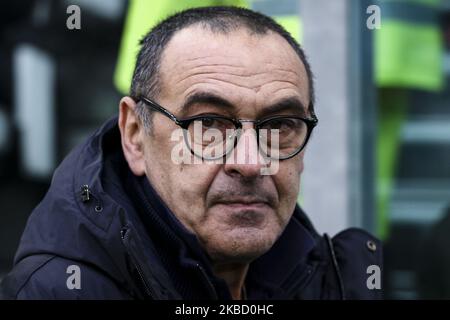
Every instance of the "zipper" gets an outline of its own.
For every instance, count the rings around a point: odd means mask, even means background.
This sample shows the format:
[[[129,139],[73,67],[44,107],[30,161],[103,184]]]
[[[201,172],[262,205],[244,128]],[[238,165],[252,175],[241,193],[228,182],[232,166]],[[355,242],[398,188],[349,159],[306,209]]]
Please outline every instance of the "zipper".
[[[89,186],[89,185],[86,184],[81,186],[81,201],[84,203],[89,202],[91,199],[92,198],[96,200],[95,210],[98,214],[99,213],[103,211],[103,207],[102,202],[99,197],[95,196]]]
[[[125,239],[127,233],[129,229],[125,228],[124,227],[121,231],[121,238],[124,245],[128,254],[131,259],[131,261],[138,274],[140,282],[143,286],[146,294],[149,297],[154,300],[158,300],[157,296],[158,297],[155,292],[148,283],[143,273],[142,269],[134,255],[132,250],[129,245],[127,239]]]
[[[203,267],[199,264],[197,262],[197,267],[202,275],[202,276],[206,281],[208,288],[208,289],[213,297],[213,299],[217,300],[219,299],[217,293],[213,284],[212,283]]]
[[[341,300],[346,300],[345,289],[339,266],[334,249],[334,247],[331,239],[328,234],[325,233],[324,236],[325,239],[328,247],[331,260],[332,264],[334,268],[335,274],[339,288],[340,296],[341,296]]]

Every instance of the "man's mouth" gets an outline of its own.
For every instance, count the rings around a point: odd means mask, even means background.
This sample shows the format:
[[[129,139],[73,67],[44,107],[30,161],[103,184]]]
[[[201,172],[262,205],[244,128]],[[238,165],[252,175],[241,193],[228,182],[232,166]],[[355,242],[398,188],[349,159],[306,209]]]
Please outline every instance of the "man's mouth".
[[[265,202],[222,202],[217,204],[226,206],[231,209],[238,210],[258,210],[263,209],[268,207],[268,204]]]
[[[244,227],[254,227],[261,225],[271,210],[271,207],[267,201],[258,198],[233,198],[219,201],[214,205],[220,209],[221,214],[226,215],[222,218],[229,224]]]
[[[240,210],[256,210],[264,208],[270,206],[269,202],[265,199],[259,197],[255,197],[251,196],[253,197],[235,197],[227,199],[223,199],[217,202],[217,204],[222,205],[224,205],[230,208]]]

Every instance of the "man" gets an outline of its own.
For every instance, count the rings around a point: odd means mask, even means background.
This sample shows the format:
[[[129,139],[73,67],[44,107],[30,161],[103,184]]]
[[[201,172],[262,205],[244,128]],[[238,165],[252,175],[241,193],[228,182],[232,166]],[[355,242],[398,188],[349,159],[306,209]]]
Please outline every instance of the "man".
[[[24,299],[46,298],[83,299],[332,299],[379,298],[380,291],[368,289],[366,269],[371,265],[381,265],[380,243],[364,231],[353,229],[341,233],[333,239],[318,234],[296,203],[303,166],[304,148],[317,121],[313,108],[314,94],[311,71],[302,50],[291,36],[271,19],[249,10],[231,7],[211,7],[181,12],[160,23],[143,39],[134,74],[130,95],[120,100],[119,117],[107,122],[84,144],[72,151],[55,172],[50,190],[30,217],[16,255],[14,268],[2,284],[4,297]]]

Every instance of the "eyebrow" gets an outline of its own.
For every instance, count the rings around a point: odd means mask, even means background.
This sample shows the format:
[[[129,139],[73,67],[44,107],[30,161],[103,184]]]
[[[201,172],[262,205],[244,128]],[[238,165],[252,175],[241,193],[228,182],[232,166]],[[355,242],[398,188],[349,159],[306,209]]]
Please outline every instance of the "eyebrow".
[[[189,112],[191,108],[197,104],[207,104],[213,106],[220,107],[231,110],[236,110],[237,108],[235,105],[226,99],[215,94],[210,92],[198,92],[189,96],[183,104],[181,111],[185,114]],[[258,116],[258,118],[272,114],[289,111],[293,112],[297,115],[301,116],[306,117],[307,111],[304,105],[299,98],[295,96],[284,98],[269,106],[263,109]]]
[[[213,93],[207,92],[197,92],[190,95],[183,104],[181,111],[184,113],[188,113],[193,106],[197,104],[206,104],[214,106],[223,107],[227,109],[235,109],[235,107],[232,103],[225,99]]]
[[[288,111],[292,112],[299,116],[306,117],[307,111],[304,105],[299,98],[295,96],[284,98],[269,106],[263,109],[261,112],[262,115],[268,115]]]

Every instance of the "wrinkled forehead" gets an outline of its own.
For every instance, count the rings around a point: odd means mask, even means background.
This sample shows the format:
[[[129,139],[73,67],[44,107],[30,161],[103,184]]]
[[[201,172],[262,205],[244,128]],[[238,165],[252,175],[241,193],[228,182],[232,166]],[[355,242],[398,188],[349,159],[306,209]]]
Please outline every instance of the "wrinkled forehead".
[[[308,83],[306,71],[302,62],[294,50],[284,38],[270,31],[265,34],[253,34],[245,28],[231,31],[227,33],[212,32],[199,25],[195,25],[177,32],[170,41],[163,53],[160,65],[160,78],[162,90],[168,94],[187,96],[192,86],[208,85],[218,90],[222,87],[230,89],[234,86],[236,90],[245,89],[270,93],[275,90],[297,91],[298,96],[306,105],[308,101]]]

